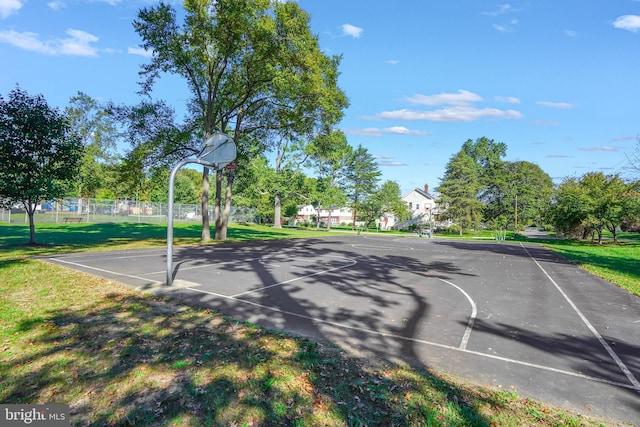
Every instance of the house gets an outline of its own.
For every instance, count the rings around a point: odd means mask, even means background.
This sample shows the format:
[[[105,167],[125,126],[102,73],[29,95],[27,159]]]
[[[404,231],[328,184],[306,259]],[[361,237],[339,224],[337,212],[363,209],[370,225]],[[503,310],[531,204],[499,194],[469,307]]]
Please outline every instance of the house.
[[[437,195],[430,193],[428,184],[425,184],[423,189],[417,188],[411,191],[406,195],[401,198],[408,206],[411,213],[411,219],[395,225],[400,228],[408,228],[414,226],[418,226],[432,222],[436,220],[435,216],[439,213],[437,202]]]
[[[352,216],[353,216],[351,208],[345,207],[340,208],[335,207],[330,210],[328,209],[322,209],[319,211],[311,204],[298,206],[298,211],[295,219],[299,222],[313,222],[318,217],[321,223],[329,223],[333,226],[344,224],[352,224],[353,220]]]
[[[425,184],[423,189],[416,188],[402,198],[408,205],[412,215],[412,218],[417,219],[423,219],[428,220],[430,216],[434,214],[437,209],[436,197],[430,193],[428,184]]]

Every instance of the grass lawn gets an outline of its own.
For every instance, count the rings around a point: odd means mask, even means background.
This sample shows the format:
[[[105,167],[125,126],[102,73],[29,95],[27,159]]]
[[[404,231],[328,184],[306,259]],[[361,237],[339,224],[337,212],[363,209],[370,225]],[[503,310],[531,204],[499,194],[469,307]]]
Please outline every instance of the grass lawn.
[[[32,247],[21,245],[29,239],[26,226],[0,225],[0,270],[2,278],[0,300],[0,403],[61,403],[70,405],[72,425],[167,425],[182,426],[223,425],[252,426],[262,425],[331,426],[361,425],[508,426],[581,426],[614,425],[552,408],[519,396],[511,389],[494,390],[473,386],[447,376],[398,363],[356,358],[337,348],[240,323],[208,310],[186,306],[170,299],[139,294],[109,281],[39,261],[29,255],[165,245],[166,228],[160,225],[130,224],[39,224],[35,234],[43,245]],[[327,233],[303,230],[277,230],[267,227],[233,225],[228,232],[231,240],[266,239],[323,235]],[[175,230],[176,244],[198,244],[200,228],[194,225],[178,225]]]

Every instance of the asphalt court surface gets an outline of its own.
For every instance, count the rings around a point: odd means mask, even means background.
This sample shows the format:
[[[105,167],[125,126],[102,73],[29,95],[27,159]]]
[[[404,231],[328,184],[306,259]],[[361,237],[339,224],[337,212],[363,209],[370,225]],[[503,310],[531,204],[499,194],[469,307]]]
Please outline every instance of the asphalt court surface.
[[[166,248],[75,254],[52,257],[49,261],[107,278],[139,290],[165,294],[264,326],[334,343],[362,356],[373,355],[440,370],[480,384],[516,389],[519,394],[575,410],[635,424],[640,423],[640,299],[585,272],[536,245],[480,241],[468,242],[434,239],[344,235],[320,238],[174,248],[174,286],[166,287]]]

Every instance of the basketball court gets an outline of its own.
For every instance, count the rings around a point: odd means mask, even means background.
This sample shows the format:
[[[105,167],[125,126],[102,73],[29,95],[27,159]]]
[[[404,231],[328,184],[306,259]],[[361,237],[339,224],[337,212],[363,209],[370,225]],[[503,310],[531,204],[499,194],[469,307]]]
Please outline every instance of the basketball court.
[[[517,391],[520,396],[530,397],[577,411],[633,423],[640,419],[640,299],[587,273],[538,246],[510,243],[453,241],[437,239],[342,235],[324,238],[287,240],[173,248],[173,286],[166,286],[166,252],[163,248],[63,255],[48,259],[52,262],[119,282],[144,292],[161,293],[259,325],[333,343],[363,357],[373,355],[440,371],[480,384]]]

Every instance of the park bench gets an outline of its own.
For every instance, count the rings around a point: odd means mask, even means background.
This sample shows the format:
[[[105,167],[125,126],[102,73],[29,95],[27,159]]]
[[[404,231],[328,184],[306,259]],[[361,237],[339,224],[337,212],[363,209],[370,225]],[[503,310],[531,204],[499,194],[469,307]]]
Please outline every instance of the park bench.
[[[83,218],[81,217],[64,217],[63,220],[64,223],[78,223],[82,222]]]

